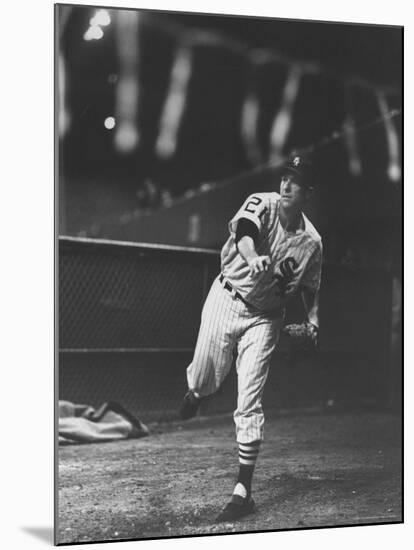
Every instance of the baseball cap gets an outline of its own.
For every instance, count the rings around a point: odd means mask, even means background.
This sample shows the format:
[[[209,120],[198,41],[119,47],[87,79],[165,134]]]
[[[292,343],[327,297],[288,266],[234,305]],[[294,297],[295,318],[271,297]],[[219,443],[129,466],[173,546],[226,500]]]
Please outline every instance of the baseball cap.
[[[280,169],[281,175],[288,173],[292,174],[298,177],[301,183],[307,187],[311,187],[315,186],[316,181],[315,174],[312,164],[309,158],[298,154],[293,154],[289,159]]]

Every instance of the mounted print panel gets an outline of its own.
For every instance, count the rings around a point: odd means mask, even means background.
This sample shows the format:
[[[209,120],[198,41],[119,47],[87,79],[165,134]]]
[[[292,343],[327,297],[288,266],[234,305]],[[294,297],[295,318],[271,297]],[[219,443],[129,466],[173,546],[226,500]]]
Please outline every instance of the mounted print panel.
[[[56,380],[56,468],[55,543],[60,544],[173,538],[402,522],[402,197],[402,27],[56,4],[55,9],[56,216],[58,313]]]

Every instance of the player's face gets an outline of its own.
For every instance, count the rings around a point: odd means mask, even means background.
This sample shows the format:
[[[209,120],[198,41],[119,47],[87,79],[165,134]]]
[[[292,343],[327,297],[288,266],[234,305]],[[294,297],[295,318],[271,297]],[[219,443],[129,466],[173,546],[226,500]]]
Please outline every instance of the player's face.
[[[282,176],[280,188],[281,201],[284,208],[293,209],[301,209],[304,205],[307,199],[308,191],[306,187],[300,183],[294,175],[290,174],[286,174]]]

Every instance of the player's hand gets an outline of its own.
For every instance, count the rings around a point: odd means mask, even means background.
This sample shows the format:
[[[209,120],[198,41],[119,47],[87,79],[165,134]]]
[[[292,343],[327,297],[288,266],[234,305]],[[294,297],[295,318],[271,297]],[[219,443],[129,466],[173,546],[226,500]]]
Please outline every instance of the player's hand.
[[[305,322],[300,324],[290,324],[284,327],[283,332],[288,336],[289,347],[290,351],[299,352],[306,352],[317,351],[319,346],[319,331],[318,327],[309,322]]]
[[[267,271],[268,271],[269,268],[271,263],[269,256],[257,256],[248,262],[250,273],[252,276],[256,276]]]

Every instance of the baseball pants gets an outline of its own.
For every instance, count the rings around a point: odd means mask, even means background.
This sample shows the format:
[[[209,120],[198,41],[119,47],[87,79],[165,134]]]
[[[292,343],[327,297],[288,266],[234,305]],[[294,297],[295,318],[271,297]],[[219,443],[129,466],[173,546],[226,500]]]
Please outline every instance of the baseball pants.
[[[236,366],[238,382],[238,391],[237,408],[234,413],[237,443],[248,443],[263,439],[264,417],[262,407],[262,397],[272,354],[277,344],[280,330],[283,321],[281,317],[273,318],[259,312],[235,297],[235,293],[224,289],[217,276],[204,303],[199,332],[193,360],[187,369],[188,387],[204,397],[217,391],[231,368],[235,354],[237,353]]]

